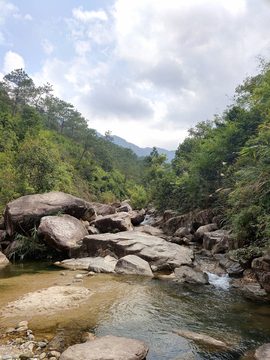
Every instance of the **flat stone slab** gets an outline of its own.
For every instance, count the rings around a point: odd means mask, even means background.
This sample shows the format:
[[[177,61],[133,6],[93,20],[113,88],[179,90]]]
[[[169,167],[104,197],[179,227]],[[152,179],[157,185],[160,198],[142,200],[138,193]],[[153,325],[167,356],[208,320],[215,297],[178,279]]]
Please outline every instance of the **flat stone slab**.
[[[192,265],[193,258],[193,252],[191,249],[168,242],[162,238],[135,231],[126,231],[115,234],[108,234],[88,235],[82,240],[82,244],[80,248],[71,249],[69,253],[72,258],[95,256],[99,251],[108,249],[112,251],[116,254],[119,259],[127,255],[135,255],[143,259],[149,263],[153,270],[153,266],[157,270],[164,269],[171,270],[182,265]]]
[[[26,315],[32,316],[38,314],[40,315],[45,314],[51,314],[56,311],[78,307],[80,303],[84,301],[89,298],[92,294],[92,292],[86,288],[82,287],[72,286],[54,286],[46,289],[39,290],[35,292],[29,293],[22,296],[16,300],[12,302],[10,302],[0,310],[0,315],[5,317]]]
[[[111,256],[107,255],[109,256],[101,257],[90,257],[74,259],[67,259],[60,262],[56,262],[55,265],[65,268],[70,269],[84,270],[93,271],[97,273],[113,273],[115,269],[115,266],[117,262],[117,260]]]
[[[75,359],[84,360],[141,360],[145,359],[148,352],[148,347],[142,342],[136,340],[109,335],[97,339],[80,344],[74,345],[65,350],[60,357],[60,360],[77,360]]]
[[[193,332],[181,330],[174,330],[173,333],[175,333],[180,336],[190,340],[201,342],[206,344],[221,347],[227,347],[227,345],[223,342],[215,339],[211,337],[206,335],[200,334]]]
[[[137,275],[153,277],[153,274],[148,262],[139,257],[135,255],[128,255],[118,260],[118,261],[115,267],[115,272],[119,273],[120,274],[133,275]]]
[[[268,344],[263,345],[256,350],[255,355],[255,359],[258,360],[270,360],[270,343],[266,343]]]

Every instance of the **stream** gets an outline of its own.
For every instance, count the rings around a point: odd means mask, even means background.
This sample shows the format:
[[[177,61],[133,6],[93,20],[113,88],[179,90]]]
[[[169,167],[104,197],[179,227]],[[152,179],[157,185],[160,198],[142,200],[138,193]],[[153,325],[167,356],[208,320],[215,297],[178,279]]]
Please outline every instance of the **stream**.
[[[249,299],[231,289],[229,285],[229,279],[225,276],[221,278],[210,274],[210,286],[199,286],[183,285],[155,278],[151,279],[138,276],[124,276],[112,274],[100,274],[92,277],[85,277],[82,283],[74,284],[85,287],[93,291],[93,295],[79,307],[58,312],[52,315],[40,315],[22,314],[21,319],[0,317],[0,328],[4,329],[15,325],[21,320],[29,320],[29,327],[35,334],[37,341],[45,338],[52,342],[62,351],[68,346],[82,341],[87,332],[92,332],[97,337],[112,335],[136,339],[145,342],[150,349],[146,360],[169,360],[188,352],[192,352],[196,359],[240,359],[245,352],[255,349],[264,344],[270,342],[270,304],[262,301]],[[72,283],[75,275],[83,272],[63,269],[59,268],[48,262],[12,264],[0,270],[0,308],[24,294],[54,285],[64,285]],[[205,345],[202,347],[171,332],[176,329],[186,330],[208,335],[233,344],[231,350],[224,351],[215,349]]]

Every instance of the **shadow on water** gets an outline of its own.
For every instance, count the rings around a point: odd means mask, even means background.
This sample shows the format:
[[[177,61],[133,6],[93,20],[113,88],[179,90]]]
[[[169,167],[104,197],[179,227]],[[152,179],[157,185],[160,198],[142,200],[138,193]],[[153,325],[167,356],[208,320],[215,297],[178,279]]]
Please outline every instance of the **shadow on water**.
[[[93,295],[84,303],[75,309],[62,311],[49,316],[33,316],[29,319],[29,326],[41,340],[44,336],[50,340],[54,339],[57,346],[63,350],[68,346],[77,342],[81,342],[86,332],[92,332],[98,337],[111,334],[140,340],[146,343],[150,349],[146,360],[169,360],[188,352],[192,352],[197,360],[219,359],[234,360],[240,359],[241,355],[248,350],[254,349],[265,343],[270,342],[270,304],[250,300],[229,290],[225,290],[212,286],[200,286],[182,285],[158,279],[150,279],[141,277],[101,274],[97,276],[84,278],[83,282],[74,285],[86,287],[93,291]],[[12,269],[6,268],[0,271],[0,303],[1,307],[8,301],[14,300],[24,293],[53,285],[65,285],[72,282],[77,272],[57,268],[47,263],[36,264],[30,263],[22,265],[11,265]],[[208,346],[199,344],[183,338],[171,332],[176,329],[191,331],[211,336],[229,344],[229,348],[224,351]],[[59,276],[64,271],[67,276]],[[4,325],[8,325],[7,318]]]

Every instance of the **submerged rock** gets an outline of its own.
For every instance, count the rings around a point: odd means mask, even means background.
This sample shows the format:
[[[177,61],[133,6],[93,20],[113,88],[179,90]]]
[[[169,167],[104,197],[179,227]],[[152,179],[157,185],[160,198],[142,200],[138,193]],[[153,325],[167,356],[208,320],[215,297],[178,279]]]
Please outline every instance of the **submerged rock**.
[[[14,301],[9,303],[0,310],[0,315],[5,317],[16,316],[22,316],[22,315],[31,317],[36,314],[42,315],[43,314],[49,314],[53,313],[57,311],[68,309],[79,306],[80,303],[88,298],[92,295],[91,291],[83,287],[69,286],[54,286],[46,289],[38,290],[38,291],[26,294]]]
[[[82,344],[73,345],[63,352],[59,360],[73,360],[77,359],[84,360],[141,360],[145,359],[148,352],[148,347],[142,342],[136,340],[109,335],[90,341],[88,341]]]
[[[75,259],[67,259],[60,262],[55,263],[55,265],[65,268],[71,269],[84,270],[92,271],[98,273],[113,273],[117,262],[117,261],[118,260],[111,256],[107,256],[103,257],[97,256],[99,257],[90,257]]]
[[[206,273],[197,270],[188,266],[181,266],[180,268],[176,268],[174,272],[175,276],[174,281],[177,282],[182,283],[184,282],[192,284],[204,285],[209,284],[208,277]]]
[[[223,342],[219,340],[217,340],[211,337],[206,335],[200,334],[193,332],[181,330],[174,330],[173,333],[175,333],[178,335],[190,340],[192,340],[219,347],[227,347],[227,345]]]

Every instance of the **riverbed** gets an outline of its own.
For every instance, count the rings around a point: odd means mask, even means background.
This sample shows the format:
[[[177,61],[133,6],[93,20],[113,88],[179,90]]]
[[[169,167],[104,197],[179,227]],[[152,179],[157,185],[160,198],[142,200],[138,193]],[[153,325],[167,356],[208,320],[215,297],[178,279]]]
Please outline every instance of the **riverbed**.
[[[8,327],[16,325],[19,320],[27,320],[35,335],[37,340],[47,339],[62,351],[68,346],[83,341],[86,333],[91,332],[97,337],[108,335],[122,336],[143,341],[150,348],[147,360],[168,360],[191,351],[196,359],[230,359],[234,360],[239,359],[246,352],[257,348],[262,344],[270,342],[270,304],[259,300],[251,300],[231,289],[227,278],[225,287],[222,279],[213,278],[212,285],[200,286],[182,285],[156,278],[151,279],[137,276],[124,276],[109,274],[101,274],[84,278],[83,282],[73,283],[75,275],[82,271],[73,271],[59,268],[48,262],[12,264],[0,270],[0,308],[24,294],[55,285],[73,285],[86,287],[94,293],[87,301],[76,308],[57,312],[51,315],[40,315],[22,314],[20,318],[0,318],[0,326],[3,330]],[[176,329],[191,331],[208,335],[231,344],[230,349],[225,351],[218,349],[200,345],[183,338],[172,332]]]

